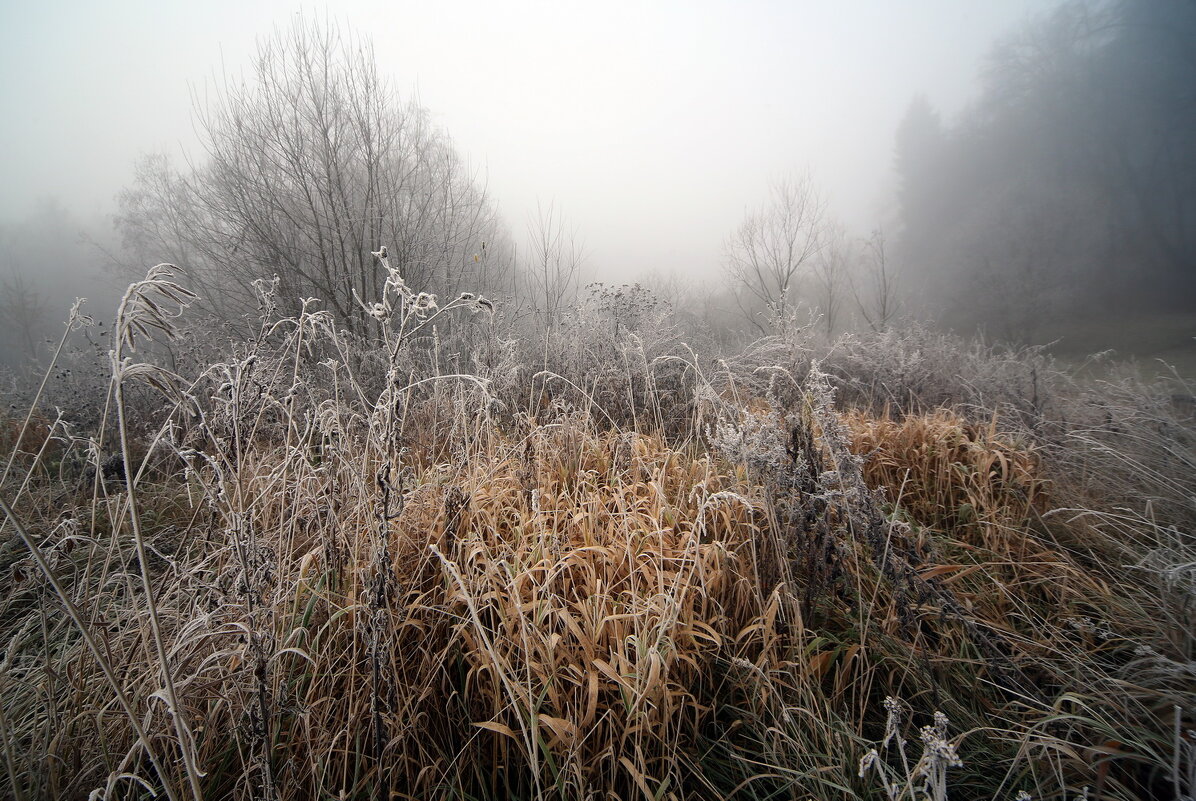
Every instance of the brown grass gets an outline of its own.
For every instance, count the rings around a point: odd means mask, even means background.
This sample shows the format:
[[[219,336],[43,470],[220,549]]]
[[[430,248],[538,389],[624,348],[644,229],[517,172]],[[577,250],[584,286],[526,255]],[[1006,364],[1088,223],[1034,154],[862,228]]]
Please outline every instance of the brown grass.
[[[620,429],[592,398],[495,420],[484,383],[458,374],[407,380],[400,357],[418,317],[404,316],[387,341],[393,353],[379,399],[371,403],[348,357],[311,367],[302,354],[320,336],[345,345],[308,312],[276,326],[280,347],[210,367],[194,385],[130,362],[116,380],[150,380],[165,400],[149,436],[124,443],[123,480],[102,474],[102,442],[55,434],[55,460],[91,463],[79,476],[47,469],[42,435],[22,441],[19,476],[0,487],[19,537],[0,560],[0,746],[9,794],[16,799],[101,798],[811,798],[878,797],[873,775],[897,776],[907,797],[920,796],[916,763],[859,775],[859,761],[875,743],[929,726],[963,761],[941,760],[935,784],[958,798],[1011,798],[1021,789],[1041,798],[1151,798],[1175,790],[1185,765],[1184,707],[1193,695],[1193,638],[1180,623],[1191,602],[1183,534],[1126,511],[1061,510],[1067,484],[1024,430],[970,421],[948,408],[898,417],[835,409],[828,379],[814,367],[803,383],[768,367],[790,401],[707,386],[677,438]],[[893,725],[882,701],[905,697],[913,714]]]

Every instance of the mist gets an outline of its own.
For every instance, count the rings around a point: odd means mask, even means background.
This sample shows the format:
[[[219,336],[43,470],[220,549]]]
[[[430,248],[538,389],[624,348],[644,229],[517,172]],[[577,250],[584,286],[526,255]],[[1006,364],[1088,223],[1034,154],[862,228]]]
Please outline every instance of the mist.
[[[314,13],[360,31],[373,41],[380,72],[406,97],[426,106],[490,189],[511,229],[520,235],[539,204],[555,203],[579,227],[591,268],[621,281],[653,271],[717,277],[724,238],[767,191],[768,181],[791,171],[813,170],[840,215],[865,233],[881,221],[889,204],[894,130],[912,94],[925,91],[945,109],[960,108],[974,92],[981,56],[994,38],[1043,3],[920,3],[908,9],[874,1],[826,7],[821,4],[606,5],[593,13],[554,4],[345,4]],[[15,221],[49,198],[81,218],[113,214],[116,196],[131,181],[138,156],[162,151],[178,162],[202,159],[193,119],[195,109],[227,82],[245,78],[257,41],[287,24],[297,9],[283,4],[219,3],[202,8],[131,3],[104,6],[5,4],[0,105],[9,121],[0,134],[5,159],[0,218]]]
[[[515,263],[529,255],[547,209],[568,231],[581,282],[642,282],[728,292],[728,244],[745,220],[764,211],[776,182],[806,179],[848,248],[837,257],[859,270],[875,233],[882,233],[902,282],[902,314],[1012,342],[1054,341],[1070,331],[1045,317],[1074,319],[1094,300],[1052,279],[1049,306],[996,298],[1015,284],[1041,296],[1024,278],[990,290],[979,275],[1016,275],[1013,267],[1060,276],[1093,265],[1136,286],[1134,249],[1113,257],[1076,218],[1097,219],[1085,203],[1126,220],[1142,211],[1110,199],[1146,182],[1191,174],[1186,150],[1180,168],[1120,177],[1120,190],[1073,156],[1128,114],[1145,120],[1105,137],[1105,164],[1131,146],[1160,124],[1181,139],[1191,133],[1190,60],[1179,45],[1172,62],[1117,82],[1118,68],[1151,47],[1150,36],[1120,36],[1117,26],[1192,26],[1187,10],[1127,12],[1128,4],[1029,1],[997,3],[918,2],[609,5],[592,11],[555,4],[344,4],[301,12],[371,46],[379,75],[403,102],[423,109],[492,206]],[[203,167],[208,156],[200,118],[235,86],[254,82],[254,55],[265,41],[300,17],[295,7],[271,3],[218,3],[201,8],[127,2],[116,6],[7,4],[0,14],[0,106],[9,122],[0,132],[5,161],[0,207],[8,249],[3,274],[20,291],[38,291],[52,309],[69,306],[71,274],[93,283],[105,269],[113,285],[172,253],[123,249],[114,218],[143,158],[160,154],[179,175]],[[49,206],[62,210],[61,241],[89,246],[48,272],[12,242],[41,235],[24,224]],[[831,330],[867,324],[844,288],[836,299],[807,266],[793,273],[793,292],[809,310],[843,307]],[[1191,181],[1175,184],[1176,239],[1168,275],[1191,272]],[[1008,216],[1051,194],[1050,234],[1029,234]],[[1131,108],[1116,101],[1148,84],[1182,96]],[[1054,85],[1016,86],[1011,64]],[[731,326],[742,307],[728,296],[715,303]],[[1175,293],[1169,278],[1156,294],[1182,307],[1191,293]],[[1051,92],[1078,98],[1065,118]],[[1114,347],[1108,337],[1084,337],[1079,346]],[[1066,170],[1090,172],[1083,187],[1065,177]],[[1051,78],[1051,68],[1082,73],[1085,86],[1062,74]],[[749,309],[747,330],[759,329],[759,309]],[[1062,203],[1059,186],[1076,202]]]

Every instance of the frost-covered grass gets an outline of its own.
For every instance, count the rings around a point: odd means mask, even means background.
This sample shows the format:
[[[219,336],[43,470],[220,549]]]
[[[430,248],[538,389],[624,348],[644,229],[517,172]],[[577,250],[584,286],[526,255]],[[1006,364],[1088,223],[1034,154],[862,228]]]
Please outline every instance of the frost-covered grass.
[[[1194,793],[1196,689],[1196,465],[1191,414],[1165,383],[1075,381],[1039,351],[998,352],[918,328],[822,344],[795,326],[729,355],[689,346],[656,303],[600,293],[543,342],[489,301],[467,294],[445,302],[408,288],[380,250],[386,296],[357,300],[378,327],[372,342],[353,341],[315,301],[286,316],[266,283],[258,332],[215,355],[195,349],[182,310],[190,298],[165,268],[129,290],[117,325],[108,390],[95,396],[87,425],[52,412],[69,354],[59,354],[43,393],[0,422],[4,545],[0,545],[0,744],[6,795],[16,798],[975,798],[1176,798]]]

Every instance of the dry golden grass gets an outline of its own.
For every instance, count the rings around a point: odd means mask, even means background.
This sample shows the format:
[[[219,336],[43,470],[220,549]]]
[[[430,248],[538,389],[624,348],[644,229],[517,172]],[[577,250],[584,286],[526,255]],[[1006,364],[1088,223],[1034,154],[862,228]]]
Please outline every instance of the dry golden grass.
[[[851,433],[853,451],[866,455],[865,476],[872,485],[896,489],[901,507],[915,517],[922,525],[960,533],[969,529],[982,535],[984,530],[1004,527],[1025,520],[1031,510],[1045,508],[1049,483],[1043,476],[1039,460],[1031,447],[1015,444],[998,432],[995,418],[989,426],[975,426],[949,410],[940,409],[926,415],[911,415],[897,421],[886,415],[876,419],[856,410],[843,417]]]
[[[1091,666],[1152,630],[1144,609],[1033,530],[1046,485],[1034,454],[945,413],[897,421],[851,413],[842,417],[855,450],[870,454],[863,473],[914,525],[889,527],[883,563],[842,507],[823,510],[833,527],[815,581],[809,571],[812,532],[785,532],[763,489],[733,464],[633,433],[598,433],[582,420],[530,427],[520,440],[484,431],[451,461],[398,471],[370,447],[324,446],[321,455],[261,447],[242,454],[235,474],[200,467],[186,488],[145,493],[144,504],[167,522],[154,538],[157,609],[207,797],[602,797],[697,798],[740,793],[800,797],[865,791],[853,768],[868,738],[880,738],[880,698],[893,693],[940,708],[973,733],[963,755],[972,769],[953,781],[958,796],[1024,784],[1035,762],[1048,752],[1063,785],[1079,782],[1115,741],[1132,763],[1124,738],[1099,739],[1097,722],[1075,723],[1055,698],[1098,689],[1110,695],[1101,721],[1131,714],[1144,696]],[[76,637],[12,624],[45,601],[44,585],[30,574],[14,585],[5,611],[12,648],[41,640],[56,679],[47,687],[10,663],[6,688],[6,744],[42,754],[11,776],[32,796],[83,797],[129,752],[138,764],[135,733],[108,709],[111,691]],[[129,697],[147,704],[146,729],[166,772],[182,771],[168,717],[149,700],[160,687],[147,629],[117,522],[113,539],[68,552],[60,533],[43,539],[79,590],[95,587],[90,615],[107,653],[116,655]],[[1141,778],[1104,767],[1101,777],[1115,797],[1132,797]],[[36,696],[54,694],[48,718],[36,714]],[[107,500],[112,519],[120,521],[122,501]],[[116,780],[110,789],[119,798],[133,787]]]
[[[573,429],[537,429],[521,445],[492,444],[459,467],[438,466],[424,473],[390,528],[392,596],[375,605],[359,603],[377,567],[367,547],[378,521],[349,514],[338,520],[348,558],[341,570],[332,569],[336,545],[305,537],[263,545],[277,550],[281,570],[294,578],[295,608],[303,607],[307,622],[297,642],[326,643],[329,650],[308,648],[317,676],[297,700],[312,711],[305,727],[350,744],[373,737],[369,697],[351,667],[368,659],[367,619],[380,618],[382,670],[388,689],[383,758],[390,771],[417,796],[434,791],[459,764],[492,766],[493,775],[469,777],[500,794],[524,770],[546,786],[584,794],[605,786],[655,785],[672,775],[678,720],[697,730],[710,715],[710,687],[701,687],[717,654],[751,652],[756,640],[742,633],[755,616],[742,552],[756,528],[742,503],[719,501],[716,494],[732,483],[703,460],[687,458],[646,437],[608,435],[600,439]],[[348,750],[305,768],[310,781],[325,773],[350,778],[356,754]],[[265,505],[253,523],[261,531],[280,531],[274,517],[284,511]],[[250,483],[245,492],[286,498],[287,487],[261,488]],[[315,754],[302,743],[293,744],[307,761]]]

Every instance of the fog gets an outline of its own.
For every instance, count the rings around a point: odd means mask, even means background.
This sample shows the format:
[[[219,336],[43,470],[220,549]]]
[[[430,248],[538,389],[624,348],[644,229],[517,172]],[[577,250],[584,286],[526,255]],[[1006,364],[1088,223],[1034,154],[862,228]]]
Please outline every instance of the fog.
[[[722,239],[766,190],[768,179],[786,171],[812,169],[845,219],[866,229],[882,215],[892,163],[893,132],[912,95],[923,91],[944,109],[959,108],[974,91],[980,58],[996,35],[1047,2],[939,2],[624,4],[338,3],[326,14],[374,39],[380,69],[406,97],[418,97],[487,180],[510,226],[519,231],[538,202],[555,201],[579,227],[594,266],[623,278],[660,268],[711,273],[718,265]],[[6,3],[0,13],[0,108],[9,123],[0,130],[5,179],[0,187],[0,217],[20,218],[41,198],[53,197],[79,216],[112,213],[115,194],[130,181],[136,156],[149,150],[198,156],[192,120],[193,101],[246,70],[257,39],[286,24],[297,6],[283,3],[52,3]]]
[[[426,109],[490,199],[518,254],[541,209],[552,208],[583,255],[587,277],[625,282],[670,274],[692,284],[724,284],[728,240],[750,212],[763,206],[777,180],[807,178],[856,250],[877,228],[885,231],[894,254],[909,261],[909,287],[932,281],[943,305],[953,303],[954,269],[967,260],[930,242],[958,237],[926,221],[934,202],[914,214],[908,191],[912,176],[900,174],[899,129],[912,108],[923,108],[951,141],[991,116],[995,52],[1028,26],[1046,29],[1055,0],[855,2],[605,4],[590,8],[562,3],[347,3],[303,9],[302,17],[373,43],[378,72],[405,99]],[[93,278],[101,266],[130,261],[111,225],[119,193],[134,183],[134,167],[145,154],[165,154],[179,173],[204,166],[207,156],[195,115],[241,81],[253,82],[252,57],[261,41],[293,24],[296,7],[266,2],[49,4],[6,3],[0,11],[0,152],[4,153],[0,219],[5,224],[6,275],[47,273],[17,254],[27,221],[58,207],[70,221],[62,235],[73,243],[84,228],[90,241],[77,252],[75,268]],[[927,314],[966,329],[972,321],[929,308]],[[942,158],[919,175],[953,169]],[[1007,325],[1001,335],[1017,341],[1020,332]],[[1096,13],[1114,5],[1078,3]]]

